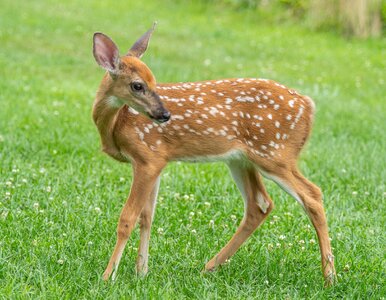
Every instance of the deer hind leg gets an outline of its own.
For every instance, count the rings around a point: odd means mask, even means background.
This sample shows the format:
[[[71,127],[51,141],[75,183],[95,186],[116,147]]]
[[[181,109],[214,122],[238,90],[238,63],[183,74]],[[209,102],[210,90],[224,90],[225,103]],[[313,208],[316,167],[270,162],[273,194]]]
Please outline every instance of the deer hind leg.
[[[265,189],[260,175],[252,165],[244,165],[237,162],[232,162],[228,164],[232,175],[244,199],[244,216],[235,234],[223,249],[206,264],[205,269],[209,271],[214,270],[217,266],[222,264],[238,250],[243,243],[256,229],[265,219],[273,208],[273,203]]]
[[[273,169],[273,172],[265,175],[274,181],[299,202],[303,206],[315,229],[318,237],[321,256],[322,267],[326,286],[332,285],[336,280],[336,274],[334,266],[334,257],[332,253],[328,232],[328,228],[323,203],[321,190],[315,185],[308,180],[300,173],[296,167],[289,169]]]
[[[149,246],[150,234],[154,213],[160,182],[160,177],[158,177],[155,184],[152,192],[141,213],[139,222],[140,226],[140,242],[138,251],[138,255],[136,263],[136,268],[137,274],[143,276],[147,274],[148,268],[148,252]]]
[[[119,221],[117,231],[117,241],[114,250],[107,267],[103,275],[103,279],[107,280],[113,272],[113,281],[115,278],[116,274],[121,257],[125,246],[129,238],[138,218],[150,196],[151,193],[162,170],[166,163],[158,161],[157,165],[150,165],[139,163],[134,164],[134,177],[129,197],[122,210]]]

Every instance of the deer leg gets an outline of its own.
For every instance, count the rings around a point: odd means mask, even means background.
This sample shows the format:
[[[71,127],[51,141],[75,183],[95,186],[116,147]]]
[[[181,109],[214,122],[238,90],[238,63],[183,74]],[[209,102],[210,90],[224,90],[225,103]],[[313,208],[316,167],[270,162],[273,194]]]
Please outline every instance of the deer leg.
[[[156,203],[159,188],[160,180],[159,176],[155,184],[150,196],[143,209],[141,213],[139,222],[140,226],[140,242],[138,251],[138,255],[136,264],[136,268],[137,274],[143,276],[147,274],[148,268],[148,254],[150,235],[151,227],[154,214],[154,210]]]
[[[303,206],[315,229],[318,237],[321,256],[322,267],[325,280],[325,285],[328,286],[332,285],[336,280],[336,274],[334,266],[334,257],[331,250],[330,239],[329,239],[327,222],[323,205],[321,190],[315,185],[309,181],[300,173],[296,167],[289,170],[274,170],[274,173],[267,174],[267,177],[274,181],[298,201]]]
[[[149,198],[159,176],[166,163],[159,161],[157,165],[151,165],[140,163],[134,163],[134,177],[129,197],[121,212],[117,230],[117,241],[114,250],[107,267],[103,275],[103,279],[107,280],[113,271],[113,280],[114,280],[122,254],[125,246],[140,214]]]
[[[273,208],[273,203],[265,189],[260,175],[252,165],[246,166],[237,162],[233,162],[228,164],[232,175],[244,199],[244,217],[234,235],[224,248],[206,264],[205,269],[210,271],[215,269],[219,265],[223,263],[236,252],[243,243],[256,229],[265,219]]]

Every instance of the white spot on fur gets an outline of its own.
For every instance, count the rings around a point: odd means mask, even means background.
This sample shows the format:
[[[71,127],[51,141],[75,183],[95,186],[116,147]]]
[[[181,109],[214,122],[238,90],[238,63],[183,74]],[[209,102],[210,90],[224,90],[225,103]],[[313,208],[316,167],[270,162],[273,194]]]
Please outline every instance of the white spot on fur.
[[[214,107],[211,107],[210,111],[209,112],[211,115],[216,116],[217,113],[219,113],[218,109]]]
[[[184,117],[180,115],[172,115],[171,119],[172,117],[172,120],[184,120]]]
[[[251,103],[255,101],[256,100],[252,97],[248,96],[237,96],[236,99],[238,102],[251,102]]]

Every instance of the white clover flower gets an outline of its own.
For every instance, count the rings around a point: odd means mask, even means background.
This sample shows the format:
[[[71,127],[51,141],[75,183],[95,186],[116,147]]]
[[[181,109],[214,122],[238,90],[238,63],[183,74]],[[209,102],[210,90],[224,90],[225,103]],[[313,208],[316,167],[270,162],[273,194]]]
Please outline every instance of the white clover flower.
[[[5,182],[5,185],[9,187],[13,185],[14,184],[10,181],[6,181],[8,182]]]
[[[101,209],[99,207],[95,207],[94,210],[97,214],[100,214],[101,213]]]
[[[353,191],[352,194],[354,196],[358,195],[358,192],[357,191]]]
[[[39,207],[39,203],[37,202],[36,201],[33,205],[34,210],[35,209],[38,209]]]
[[[63,259],[59,259],[57,262],[58,264],[63,265],[64,264],[64,260]]]
[[[190,231],[192,232],[190,233],[196,234],[198,232],[194,229]]]
[[[276,247],[279,248],[281,247],[281,244],[280,243],[276,243]]]
[[[266,280],[265,279],[264,284],[268,285],[270,283],[268,282],[270,281]]]
[[[24,178],[21,180],[23,183],[27,183],[28,181],[28,180]]]
[[[211,64],[211,60],[208,58],[204,60],[203,64],[206,66],[212,65]]]
[[[272,245],[271,243],[267,245],[268,250],[272,250],[274,246],[273,247],[273,243]]]
[[[305,249],[304,245],[302,248],[301,246],[301,250],[304,251]]]
[[[39,171],[41,174],[45,173],[46,171],[47,170],[43,167],[41,167]]]
[[[35,238],[32,242],[33,247],[34,246],[37,246],[38,244],[38,242]]]
[[[305,241],[304,240],[300,240],[299,243],[300,244],[305,244]]]
[[[176,199],[180,198],[180,194],[179,193],[175,193],[174,196],[174,198],[178,198]]]
[[[6,219],[9,213],[8,211],[3,211],[0,216],[1,216],[1,219]]]
[[[121,177],[119,179],[120,182],[124,182],[125,180],[125,178]]]
[[[158,234],[162,235],[164,233],[164,229],[162,228],[158,228],[157,231]]]
[[[92,240],[91,242],[90,240],[88,243],[89,246],[92,246],[93,244]]]
[[[184,200],[189,200],[190,199],[189,195],[185,194],[183,197]]]
[[[286,239],[286,236],[282,235],[281,236],[280,234],[279,239],[282,240]]]
[[[51,186],[47,186],[46,188],[46,192],[50,193],[51,191]]]
[[[212,206],[210,205],[212,204],[208,202],[204,202],[204,205],[208,207]]]
[[[233,220],[231,221],[234,221],[238,218],[234,215],[232,215],[229,217]]]
[[[310,239],[309,243],[311,244],[315,244],[316,243],[315,239]]]
[[[291,247],[294,245],[292,243],[288,243],[288,246]]]
[[[192,217],[196,214],[194,212],[190,212],[189,215],[191,217]]]

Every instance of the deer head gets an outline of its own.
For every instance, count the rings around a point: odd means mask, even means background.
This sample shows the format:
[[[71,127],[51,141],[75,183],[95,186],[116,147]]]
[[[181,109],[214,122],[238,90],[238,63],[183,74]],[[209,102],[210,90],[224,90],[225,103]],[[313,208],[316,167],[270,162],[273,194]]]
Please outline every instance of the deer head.
[[[167,122],[170,118],[170,112],[166,110],[160,99],[159,95],[156,92],[156,81],[154,76],[151,71],[140,59],[146,50],[148,46],[150,38],[155,27],[155,22],[153,27],[149,30],[136,41],[125,56],[120,57],[118,48],[112,40],[105,34],[98,32],[94,34],[93,41],[93,54],[97,63],[106,70],[111,78],[109,89],[109,95],[119,98],[125,104],[146,115],[157,122]]]

